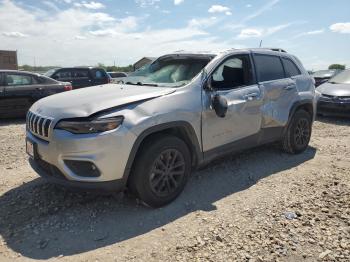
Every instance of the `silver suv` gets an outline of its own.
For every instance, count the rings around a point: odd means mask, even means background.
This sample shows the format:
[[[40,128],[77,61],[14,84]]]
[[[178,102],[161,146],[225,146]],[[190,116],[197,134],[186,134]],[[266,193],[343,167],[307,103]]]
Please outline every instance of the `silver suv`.
[[[55,183],[92,189],[119,190],[127,188],[149,206],[158,207],[169,203],[181,193],[192,170],[224,154],[272,142],[280,141],[284,151],[294,154],[302,152],[308,147],[316,105],[314,82],[297,58],[281,50],[259,49],[233,49],[220,53],[176,53],[163,56],[154,61],[145,76],[125,78],[123,84],[109,84],[77,90],[48,97],[36,102],[31,108],[27,116],[26,148],[32,167],[42,176]]]

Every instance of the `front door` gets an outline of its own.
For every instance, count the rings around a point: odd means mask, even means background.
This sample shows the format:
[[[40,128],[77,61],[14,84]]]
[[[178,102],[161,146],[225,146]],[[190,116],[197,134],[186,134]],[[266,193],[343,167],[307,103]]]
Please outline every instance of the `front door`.
[[[262,94],[255,80],[251,59],[248,53],[243,55],[234,55],[225,59],[213,72],[210,77],[213,91],[203,91],[202,135],[203,149],[204,153],[212,152],[216,149],[224,148],[228,149],[235,142],[245,139],[250,139],[255,140],[261,126],[261,118]],[[211,107],[211,100],[214,95],[219,95],[225,98],[228,103],[228,108],[226,116],[222,118],[216,115],[215,111]]]

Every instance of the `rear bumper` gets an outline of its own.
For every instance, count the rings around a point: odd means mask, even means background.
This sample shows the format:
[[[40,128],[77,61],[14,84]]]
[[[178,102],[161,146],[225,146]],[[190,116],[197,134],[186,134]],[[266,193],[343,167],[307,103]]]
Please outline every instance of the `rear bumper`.
[[[317,113],[327,115],[334,115],[341,116],[350,117],[350,101],[335,101],[319,99],[317,106]]]
[[[51,183],[69,187],[74,188],[78,188],[88,190],[110,192],[119,192],[126,188],[126,182],[124,179],[120,179],[103,182],[83,182],[71,180],[67,180],[67,179],[58,168],[48,163],[41,159],[35,159],[29,158],[29,162],[34,171],[38,172],[38,175],[42,177]]]

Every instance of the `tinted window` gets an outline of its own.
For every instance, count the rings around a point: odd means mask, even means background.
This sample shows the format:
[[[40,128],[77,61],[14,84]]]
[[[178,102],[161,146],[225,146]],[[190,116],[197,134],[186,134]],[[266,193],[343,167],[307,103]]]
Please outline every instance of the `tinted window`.
[[[11,74],[7,74],[5,79],[7,86],[27,85],[31,85],[33,80],[32,81],[32,76],[28,75]]]
[[[254,55],[254,59],[257,69],[258,78],[260,82],[268,81],[285,78],[284,73],[284,72],[280,58],[276,56],[268,55]]]
[[[297,66],[296,66],[294,62],[289,59],[285,58],[282,58],[283,63],[285,71],[287,76],[290,77],[298,75],[302,74],[301,73]]]
[[[72,77],[72,72],[69,70],[61,70],[57,72],[53,75],[54,80],[55,79],[60,80],[70,80]]]
[[[75,79],[84,79],[89,78],[89,71],[86,69],[76,69],[72,71],[72,77]]]
[[[92,69],[92,74],[95,79],[102,79],[106,78],[105,72],[102,70],[98,69],[94,69],[93,71]]]
[[[120,72],[110,72],[109,75],[113,78],[122,77],[126,77],[127,75],[127,74]]]
[[[212,76],[212,86],[216,89],[231,89],[243,86],[251,85],[253,83],[252,70],[250,59],[248,55],[243,55],[241,56],[236,56],[228,59],[221,64],[214,72]]]

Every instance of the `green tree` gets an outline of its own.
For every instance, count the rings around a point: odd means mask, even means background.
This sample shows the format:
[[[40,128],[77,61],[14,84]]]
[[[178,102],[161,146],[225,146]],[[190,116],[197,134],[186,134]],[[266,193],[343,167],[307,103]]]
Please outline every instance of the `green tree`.
[[[345,65],[337,64],[332,64],[327,68],[330,69],[336,69],[345,70],[346,66]]]

